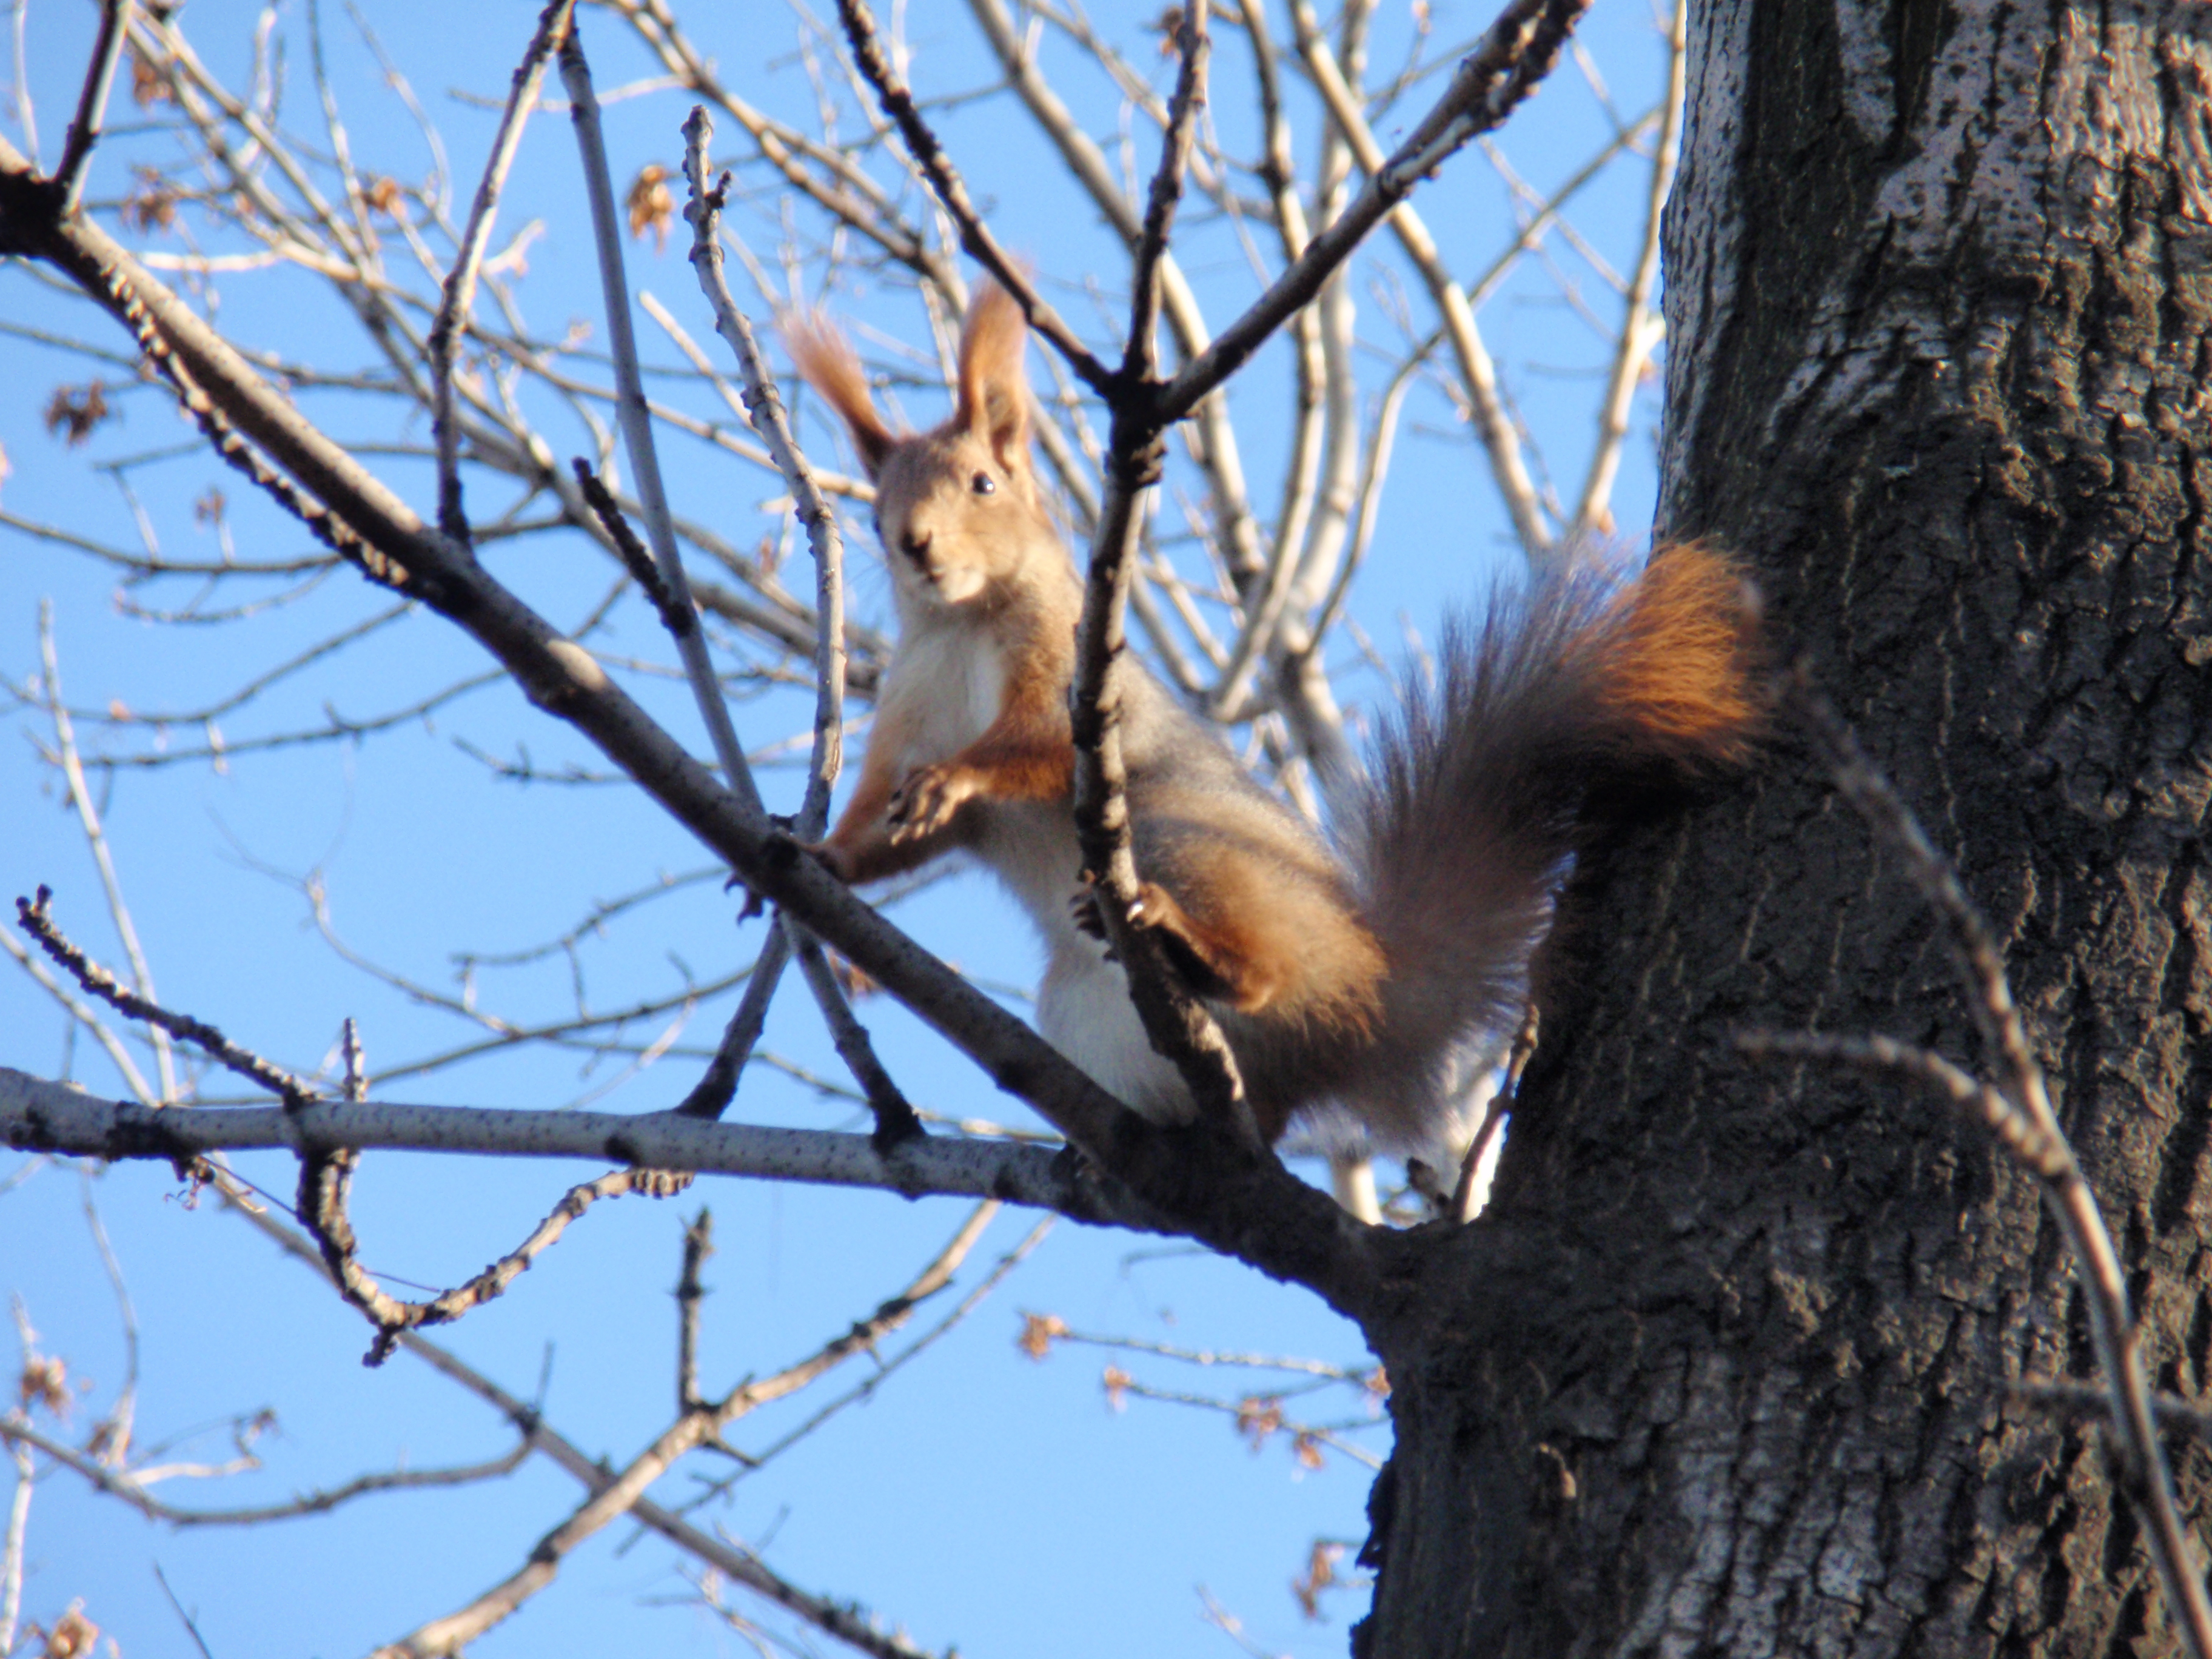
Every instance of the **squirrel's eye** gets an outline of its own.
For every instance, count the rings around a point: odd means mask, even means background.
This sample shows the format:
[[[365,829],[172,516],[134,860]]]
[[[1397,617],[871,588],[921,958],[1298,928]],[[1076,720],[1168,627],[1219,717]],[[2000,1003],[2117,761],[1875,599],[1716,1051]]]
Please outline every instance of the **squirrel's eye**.
[[[972,476],[971,487],[973,493],[981,495],[988,495],[995,493],[997,487],[996,482],[987,471],[978,471]]]

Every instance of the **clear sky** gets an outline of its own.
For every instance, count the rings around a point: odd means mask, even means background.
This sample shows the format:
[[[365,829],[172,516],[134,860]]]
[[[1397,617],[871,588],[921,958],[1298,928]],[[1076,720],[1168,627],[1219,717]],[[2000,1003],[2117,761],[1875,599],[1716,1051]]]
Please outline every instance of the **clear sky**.
[[[214,724],[225,757],[93,774],[118,872],[162,998],[302,1071],[325,1063],[344,1017],[362,1021],[380,1097],[455,1103],[656,1110],[689,1090],[731,999],[702,1000],[665,1059],[628,1072],[572,1051],[499,1049],[415,1086],[407,1068],[482,1035],[359,963],[457,995],[456,954],[520,951],[574,929],[596,903],[685,877],[690,884],[524,967],[480,969],[474,994],[512,1020],[556,1018],[583,994],[600,1011],[720,980],[751,959],[762,924],[736,928],[705,854],[628,788],[543,781],[597,757],[496,682],[362,740],[252,750],[256,738],[404,708],[486,666],[460,635],[427,614],[402,619]],[[1192,1249],[1062,1224],[987,1302],[878,1391],[701,1512],[804,1588],[866,1603],[928,1648],[983,1656],[1239,1652],[1206,1608],[1225,1609],[1257,1653],[1340,1654],[1364,1593],[1336,1592],[1309,1623],[1287,1588],[1315,1540],[1362,1540],[1369,1473],[1340,1449],[1304,1469],[1281,1435],[1249,1451],[1221,1412],[1105,1393],[1109,1362],[1155,1389],[1231,1401],[1285,1379],[1065,1346],[1038,1364],[1017,1352],[1021,1310],[1054,1313],[1078,1332],[1368,1365],[1359,1334],[1310,1297]],[[137,1444],[219,1465],[234,1419],[271,1412],[257,1472],[161,1484],[167,1502],[214,1509],[273,1502],[376,1469],[477,1462],[509,1444],[496,1415],[405,1355],[367,1370],[362,1320],[240,1220],[152,1165],[84,1170],[0,1152],[0,1283],[83,1392],[60,1431],[80,1441],[125,1381],[125,1319],[88,1218],[103,1225],[138,1327]],[[627,1461],[669,1419],[681,1233],[703,1202],[715,1218],[701,1370],[710,1391],[803,1357],[902,1286],[961,1224],[964,1205],[710,1179],[673,1201],[630,1198],[595,1208],[501,1300],[440,1336],[594,1455]],[[156,1527],[59,1471],[36,1484],[23,1613],[49,1622],[74,1599],[133,1656],[192,1650],[165,1583],[216,1656],[362,1652],[466,1601],[514,1570],[580,1490],[542,1459],[485,1486],[368,1498],[329,1516],[247,1529]],[[112,567],[0,523],[0,677],[20,692],[0,753],[0,897],[52,884],[61,923],[112,964],[121,951],[81,828],[43,757],[55,738],[35,689],[45,606],[71,707],[199,711],[390,600],[345,572],[248,618],[180,626],[143,615],[191,601],[188,582],[122,591]],[[191,507],[215,484],[240,558],[306,556],[314,544],[198,447],[164,393],[33,337],[38,331],[126,355],[128,337],[36,272],[0,267],[0,513],[111,545],[137,547],[140,509],[173,557],[213,558],[220,537]],[[1355,617],[1387,661],[1514,565],[1504,516],[1465,427],[1432,395],[1413,404]],[[397,1288],[455,1283],[512,1247],[586,1168],[372,1154],[356,1188],[365,1261]],[[1617,298],[1558,237],[1481,314],[1520,413],[1570,495],[1583,463]],[[1046,147],[1001,103],[957,102],[936,117],[994,225],[1101,349],[1121,265]],[[701,1607],[669,1549],[615,1528],[569,1559],[556,1585],[471,1650],[485,1655],[751,1651]],[[361,12],[434,124],[465,198],[536,6],[392,3]],[[1602,0],[1584,31],[1593,75],[1566,64],[1502,143],[1540,193],[1581,167],[1612,131],[1599,85],[1632,119],[1658,95],[1662,40],[1641,0]],[[518,301],[541,332],[601,315],[568,123],[546,115],[531,130],[500,234],[542,218]],[[362,169],[420,180],[432,153],[344,8],[322,9],[328,72]],[[904,904],[901,924],[981,980],[1019,988],[1036,970],[1026,924],[981,878],[963,876]],[[369,359],[355,320],[304,281],[226,276],[216,319],[243,343],[347,367]],[[741,94],[811,123],[806,66],[785,9],[700,7],[686,21]],[[684,110],[617,21],[592,10],[584,24],[601,87],[635,89],[608,111],[617,176],[678,159]],[[1031,1122],[969,1064],[878,998],[861,1012],[911,1097],[940,1113]],[[116,1091],[111,1064],[14,964],[0,961],[0,1064]],[[1470,150],[1418,198],[1456,273],[1477,275],[1515,234],[1510,199],[1491,161]],[[672,435],[663,448],[676,507],[747,548],[779,531],[764,476]],[[23,0],[19,35],[42,159],[52,164],[90,40],[90,7]],[[611,570],[574,537],[491,551],[493,568],[565,626],[599,601]],[[428,469],[375,446],[424,441],[368,397],[301,390],[305,404],[430,516]],[[964,8],[907,7],[915,84],[939,96],[988,83]],[[1279,353],[1238,386],[1237,412],[1257,501],[1273,501],[1285,428]],[[1624,270],[1643,228],[1644,177],[1633,164],[1579,198],[1575,226]],[[733,1112],[757,1121],[854,1127],[854,1104],[758,1064]],[[111,204],[173,148],[120,93],[89,196]],[[1255,291],[1231,227],[1194,231],[1187,262],[1217,326]],[[246,82],[257,8],[195,0],[182,21],[217,75]],[[779,1000],[764,1048],[799,1073],[843,1076],[796,981]],[[680,250],[631,243],[631,276],[709,343],[712,326]],[[49,396],[100,373],[122,415],[74,450],[44,428]],[[1011,1211],[883,1358],[937,1322],[1038,1220]],[[278,7],[288,125],[322,143],[307,57],[308,10]],[[1655,389],[1638,398],[1615,513],[1631,539],[1650,519]],[[1053,36],[1046,61],[1089,129],[1112,143],[1118,99]],[[1250,154],[1246,60],[1223,47],[1213,115],[1231,152]],[[754,1453],[872,1369],[866,1359],[732,1436]],[[836,303],[889,337],[921,343],[912,301],[854,283]],[[681,685],[638,672],[626,678],[684,740],[705,746]],[[597,641],[603,655],[665,658],[647,612],[632,605]],[[1121,6],[1096,15],[1160,87],[1173,67]],[[785,202],[759,192],[732,219],[770,268]],[[740,730],[757,744],[794,729],[789,696],[739,705]],[[855,535],[855,611],[888,627],[884,579]],[[1395,343],[1388,276],[1362,293],[1362,342]],[[1430,51],[1473,37],[1486,10],[1436,3]],[[1365,1417],[1358,1390],[1338,1389],[1288,1408],[1328,1424]],[[1410,27],[1403,0],[1386,0],[1374,61],[1396,64]],[[732,1463],[696,1457],[654,1494],[674,1504]],[[256,1156],[240,1170],[289,1202],[289,1160]],[[1384,681],[1347,655],[1339,686],[1356,710]],[[672,376],[655,394],[720,419],[708,389]],[[546,410],[555,446],[586,442],[573,414]],[[484,761],[526,757],[540,782],[499,780]],[[167,743],[207,747],[210,721],[179,720]],[[797,772],[763,775],[778,809],[796,805]],[[1301,158],[1310,157],[1315,108],[1300,88]],[[88,751],[120,753],[124,740],[86,730]],[[641,321],[653,362],[680,361]],[[1386,1428],[1346,1437],[1380,1455]],[[27,143],[14,100],[0,130]]]

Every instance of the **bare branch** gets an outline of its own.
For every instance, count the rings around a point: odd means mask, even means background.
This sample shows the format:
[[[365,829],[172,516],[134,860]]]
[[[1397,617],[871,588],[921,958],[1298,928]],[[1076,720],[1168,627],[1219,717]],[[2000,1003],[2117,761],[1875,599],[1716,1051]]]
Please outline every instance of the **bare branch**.
[[[803,975],[829,1026],[836,1049],[866,1096],[875,1119],[872,1143],[886,1154],[909,1139],[926,1139],[926,1133],[914,1109],[878,1058],[866,1030],[854,1016],[819,942],[799,932],[793,940]]]
[[[1209,1012],[1176,975],[1158,933],[1141,921],[1139,881],[1133,858],[1120,728],[1126,684],[1126,613],[1141,529],[1140,498],[1159,477],[1161,429],[1141,396],[1114,396],[1104,493],[1093,539],[1070,704],[1075,754],[1074,811],[1085,872],[1108,939],[1124,965],[1133,1001],[1152,1043],[1175,1063],[1199,1105],[1200,1121],[1225,1127],[1253,1148],[1262,1144],[1232,1053]],[[1207,46],[1203,20],[1206,0],[1186,5],[1177,41],[1184,55],[1170,130],[1150,194],[1121,378],[1126,386],[1152,383],[1161,258],[1188,160],[1188,133],[1202,90]]]
[[[290,1108],[310,1099],[312,1091],[304,1080],[226,1037],[220,1030],[189,1015],[175,1013],[121,985],[110,972],[94,962],[54,925],[50,914],[51,890],[41,884],[33,900],[16,899],[17,921],[52,958],[89,992],[133,1019],[144,1021],[199,1048],[228,1069],[282,1097]]]
[[[21,1608],[24,1574],[25,1548],[35,1473],[31,1447],[19,1437],[11,1437],[9,1450],[16,1477],[4,1542],[0,1542],[0,1652],[12,1652]]]
[[[685,1413],[643,1453],[592,1493],[586,1502],[538,1542],[524,1567],[460,1611],[425,1625],[396,1644],[379,1650],[379,1659],[428,1659],[457,1653],[551,1583],[564,1559],[586,1540],[635,1507],[648,1489],[675,1462],[757,1407],[790,1395],[905,1323],[917,1304],[945,1286],[997,1211],[997,1204],[987,1201],[978,1206],[951,1242],[907,1288],[812,1356],[765,1379],[743,1384],[723,1400]]]
[[[536,105],[547,64],[568,32],[574,0],[550,0],[512,80],[509,94],[453,264],[442,287],[442,301],[427,343],[433,399],[433,425],[438,449],[439,524],[447,534],[461,542],[469,538],[459,474],[459,436],[453,404],[453,372],[459,337],[469,325],[480,268],[492,232],[499,200],[529,116]]]
[[[1549,549],[1552,540],[1520,451],[1519,441],[1498,391],[1495,368],[1463,288],[1452,277],[1435,240],[1413,208],[1401,203],[1389,215],[1391,228],[1430,291],[1454,350],[1478,435],[1489,455],[1492,473],[1528,557],[1534,561]],[[1292,0],[1302,57],[1334,121],[1373,185],[1394,162],[1385,157],[1315,20],[1308,0]]]
[[[731,1018],[707,1071],[676,1110],[682,1115],[708,1120],[718,1119],[734,1097],[743,1071],[764,1027],[768,1008],[791,957],[791,937],[781,927],[772,927],[756,959],[744,994]]]
[[[1474,52],[1462,61],[1444,95],[1376,172],[1342,216],[1317,234],[1304,252],[1244,313],[1160,391],[1157,413],[1162,421],[1179,420],[1244,364],[1288,317],[1310,301],[1377,222],[1409,195],[1418,182],[1481,132],[1493,130],[1548,74],[1565,40],[1589,0],[1512,0]]]
[[[711,1211],[702,1206],[697,1215],[685,1227],[681,1273],[675,1295],[678,1310],[678,1345],[677,1367],[677,1404],[679,1413],[690,1413],[705,1403],[698,1388],[697,1346],[701,1305],[706,1294],[699,1275],[705,1261],[713,1253]]]
[[[1180,60],[1177,83],[1171,100],[1161,154],[1148,191],[1146,210],[1134,252],[1131,284],[1132,315],[1123,368],[1125,378],[1141,372],[1149,377],[1156,355],[1151,340],[1159,312],[1162,269],[1191,159],[1193,135],[1205,100],[1211,42],[1206,26],[1211,5],[1194,0],[1183,7],[1174,40]]]
[[[803,840],[817,839],[826,823],[831,787],[842,767],[842,705],[845,684],[842,540],[836,521],[790,428],[779,393],[757,349],[750,325],[731,295],[723,275],[720,229],[725,183],[708,190],[707,147],[713,130],[703,107],[696,106],[685,125],[685,174],[690,195],[685,215],[694,228],[693,264],[716,319],[716,329],[737,356],[743,381],[744,409],[786,482],[817,568],[815,744],[806,796],[796,827]]]
[[[865,1135],[705,1122],[674,1113],[629,1115],[315,1101],[296,1114],[276,1108],[217,1108],[166,1111],[97,1097],[0,1066],[0,1139],[13,1148],[119,1160],[155,1158],[185,1167],[215,1152],[341,1146],[601,1160],[634,1166],[888,1190],[907,1195],[993,1197],[1090,1221],[1158,1231],[1170,1226],[1109,1180],[1073,1166],[1044,1146],[938,1135],[902,1144],[887,1157]]]
[[[1752,1030],[1737,1033],[1734,1040],[1740,1051],[1759,1059],[1808,1059],[1903,1075],[1940,1094],[1997,1137],[2021,1166],[2044,1182],[2064,1179],[2069,1172],[2070,1155],[2063,1141],[2045,1134],[2002,1094],[1935,1052],[1879,1035],[1861,1037],[1821,1033]]]
[[[211,1510],[168,1504],[155,1498],[130,1469],[115,1470],[21,1422],[0,1418],[0,1441],[33,1449],[70,1469],[101,1493],[118,1499],[145,1517],[179,1528],[246,1527],[327,1513],[358,1498],[393,1491],[447,1488],[478,1483],[512,1474],[533,1449],[526,1438],[501,1456],[478,1463],[431,1469],[398,1469],[365,1474],[335,1487],[317,1490],[280,1504]]]
[[[902,1638],[879,1630],[860,1607],[849,1600],[828,1598],[799,1589],[769,1569],[750,1552],[692,1526],[682,1517],[647,1499],[640,1499],[630,1510],[635,1520],[671,1543],[816,1627],[874,1659],[933,1659]],[[545,1456],[591,1492],[602,1490],[613,1478],[599,1461],[588,1456],[548,1423],[538,1406],[514,1395],[446,1348],[417,1334],[401,1336],[401,1347],[489,1405],[512,1424],[532,1449]],[[308,1241],[258,1207],[243,1205],[235,1191],[225,1190],[228,1207],[291,1258],[327,1280],[328,1267]]]
[[[884,52],[872,13],[864,0],[838,0],[838,13],[858,65],[959,232],[962,249],[985,267],[1019,304],[1030,326],[1057,349],[1082,380],[1102,397],[1111,394],[1115,376],[1045,301],[982,222],[960,176],[916,106],[912,94]]]
[[[125,953],[137,993],[150,1000],[155,994],[149,967],[123,891],[100,812],[87,786],[70,717],[64,701],[50,600],[41,599],[39,613],[42,681],[55,733],[58,758],[70,799],[98,870],[111,916]],[[153,1039],[162,1100],[172,1101],[178,1097],[178,1080],[167,1030],[156,1025]]]
[[[64,150],[52,182],[60,192],[64,213],[75,213],[80,204],[86,172],[101,127],[116,70],[126,37],[125,24],[133,0],[100,0],[101,17],[100,30],[76,108],[65,136]]]
[[[140,319],[196,383],[219,389],[225,416],[316,498],[299,507],[333,522],[332,534],[368,568],[380,568],[462,628],[509,669],[532,702],[572,725],[644,787],[678,821],[726,859],[751,888],[842,953],[1114,1171],[1246,1260],[1272,1261],[1344,1307],[1372,1295],[1376,1267],[1370,1243],[1327,1200],[1267,1161],[1231,1156],[1216,1145],[1151,1127],[1082,1074],[1027,1026],[905,938],[779,832],[747,811],[631,700],[583,649],[556,630],[308,422],[213,331],[93,223],[57,220],[27,162],[0,139],[0,239],[49,264],[127,322]],[[613,1160],[678,1168],[685,1159],[651,1155]]]
[[[589,71],[578,32],[571,27],[558,43],[561,74],[571,106],[591,210],[617,389],[617,409],[651,545],[670,599],[669,611],[683,619],[681,629],[670,623],[692,690],[732,795],[741,809],[759,820],[765,814],[694,616],[691,596],[668,509],[639,369],[621,240],[620,221]]]
[[[1577,535],[1607,530],[1611,521],[1607,506],[1626,434],[1633,395],[1664,326],[1651,316],[1650,301],[1657,281],[1662,211],[1671,191],[1679,155],[1680,124],[1686,100],[1687,49],[1686,0],[1676,0],[1668,39],[1668,71],[1647,200],[1645,229],[1638,264],[1629,286],[1621,331],[1600,414],[1597,445],[1573,522]]]
[[[320,1248],[343,1296],[370,1321],[378,1333],[363,1363],[374,1367],[388,1358],[400,1333],[426,1325],[453,1322],[480,1304],[499,1297],[597,1200],[642,1191],[657,1197],[671,1196],[686,1183],[664,1170],[638,1168],[615,1171],[571,1188],[520,1245],[465,1283],[426,1302],[407,1302],[391,1297],[358,1261],[358,1245],[346,1210],[351,1179],[358,1163],[358,1148],[320,1148],[311,1142],[302,1158],[296,1212]]]

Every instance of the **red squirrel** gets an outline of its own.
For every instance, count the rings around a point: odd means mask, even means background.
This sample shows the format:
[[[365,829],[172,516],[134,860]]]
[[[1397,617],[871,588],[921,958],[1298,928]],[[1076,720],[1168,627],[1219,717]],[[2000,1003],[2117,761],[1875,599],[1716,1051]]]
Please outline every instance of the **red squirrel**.
[[[1693,543],[1662,548],[1632,583],[1571,574],[1494,605],[1482,624],[1447,633],[1433,689],[1413,689],[1385,727],[1358,802],[1331,843],[1247,775],[1212,732],[1132,658],[1121,730],[1143,915],[1231,1042],[1261,1131],[1272,1143],[1302,1109],[1348,1111],[1386,1149],[1431,1143],[1451,1112],[1444,1080],[1469,1043],[1516,1024],[1559,880],[1602,815],[1638,798],[1624,786],[1728,768],[1745,760],[1760,723],[1753,662],[1756,600],[1731,560]],[[1074,757],[1067,704],[1084,591],[1030,467],[1025,320],[1007,293],[987,285],[975,295],[960,343],[956,406],[947,420],[924,434],[896,433],[877,411],[859,362],[836,328],[817,317],[787,323],[785,338],[799,370],[842,419],[876,489],[875,523],[890,569],[900,625],[854,794],[817,856],[848,883],[869,883],[964,848],[1003,880],[1040,930],[1048,953],[1036,1013],[1045,1037],[1129,1107],[1158,1121],[1188,1121],[1194,1103],[1173,1066],[1152,1050],[1087,904],[1071,808]]]

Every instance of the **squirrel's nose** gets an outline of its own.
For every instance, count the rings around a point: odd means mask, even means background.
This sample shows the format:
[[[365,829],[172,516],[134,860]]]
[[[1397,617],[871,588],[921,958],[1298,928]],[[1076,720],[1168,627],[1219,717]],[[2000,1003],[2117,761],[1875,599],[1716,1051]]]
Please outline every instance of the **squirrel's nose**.
[[[922,561],[930,545],[931,537],[929,533],[909,527],[902,532],[900,539],[902,550],[917,563]]]

